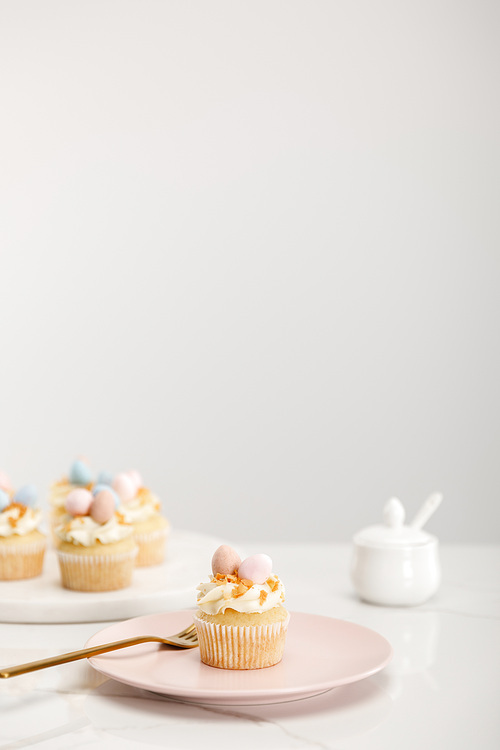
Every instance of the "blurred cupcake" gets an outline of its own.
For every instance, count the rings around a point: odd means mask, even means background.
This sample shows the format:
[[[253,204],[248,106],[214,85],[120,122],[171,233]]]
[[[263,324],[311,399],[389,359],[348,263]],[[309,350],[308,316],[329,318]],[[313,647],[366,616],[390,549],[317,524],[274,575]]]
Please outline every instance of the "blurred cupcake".
[[[75,489],[84,488],[91,490],[95,482],[92,470],[83,458],[77,458],[71,465],[69,469],[68,475],[52,483],[49,494],[50,518],[50,522],[53,532],[60,523],[63,517],[66,513],[65,505],[66,499],[71,492]]]
[[[17,580],[31,578],[38,576],[42,573],[46,542],[46,537],[39,529],[43,516],[37,506],[38,499],[36,488],[32,485],[26,485],[14,493],[11,484],[4,472],[0,472],[0,580]]]
[[[62,583],[65,588],[81,591],[107,591],[125,588],[131,584],[137,549],[137,545],[134,540],[132,526],[124,521],[121,515],[116,511],[118,499],[112,488],[104,485],[99,485],[94,488],[94,492],[82,487],[72,490],[67,497],[65,504],[66,514],[55,532],[59,540],[57,551]]]
[[[282,659],[289,620],[289,614],[283,605],[285,594],[283,585],[278,576],[272,573],[272,560],[268,555],[258,554],[247,558],[242,562],[236,552],[229,546],[223,545],[216,550],[212,559],[212,575],[208,581],[199,585],[197,602],[198,610],[194,618],[199,642],[201,659],[206,665],[227,669],[256,669],[272,666]]]
[[[117,474],[112,481],[112,487],[120,498],[120,505],[118,510],[124,521],[132,525],[135,539],[139,549],[136,561],[136,566],[148,566],[160,564],[164,561],[166,553],[166,544],[169,528],[169,524],[167,520],[161,513],[160,501],[152,491],[144,486],[140,474],[134,470]]]

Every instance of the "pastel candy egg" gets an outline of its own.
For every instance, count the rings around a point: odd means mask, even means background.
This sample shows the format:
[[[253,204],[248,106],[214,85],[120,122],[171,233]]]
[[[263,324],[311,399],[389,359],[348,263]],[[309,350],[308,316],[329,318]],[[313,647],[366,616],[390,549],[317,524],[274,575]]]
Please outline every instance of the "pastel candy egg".
[[[123,503],[128,503],[136,496],[137,488],[135,483],[129,475],[125,473],[120,473],[113,479],[112,487],[119,496]]]
[[[12,491],[12,485],[10,480],[6,473],[2,470],[0,470],[0,489],[1,489],[8,493]]]
[[[90,506],[90,515],[95,522],[99,523],[105,523],[113,517],[115,510],[115,498],[113,493],[108,488],[100,491],[94,496]]]
[[[73,463],[70,468],[69,479],[72,484],[83,485],[89,484],[92,480],[92,474],[90,468],[80,459],[76,459]]]
[[[143,486],[143,480],[140,474],[137,470],[133,469],[126,472],[125,472],[130,478],[133,482],[136,488],[136,491]]]
[[[237,571],[242,559],[233,548],[228,545],[221,545],[216,550],[212,558],[212,571],[214,576],[218,573],[224,575],[232,575]]]
[[[257,584],[263,584],[270,576],[272,572],[272,560],[267,554],[256,554],[246,558],[239,567],[238,572],[238,576],[243,579],[248,579]]]
[[[99,492],[104,491],[110,492],[114,496],[115,508],[117,508],[120,503],[120,499],[118,495],[112,487],[106,484],[96,484],[92,490],[92,495],[95,497]]]
[[[101,471],[98,476],[97,479],[97,484],[102,484],[106,485],[111,486],[113,481],[114,476],[111,472],[105,471]]]
[[[78,488],[71,491],[66,498],[65,505],[67,512],[74,516],[83,516],[88,514],[93,497],[92,493],[88,490],[83,488]]]
[[[8,494],[2,489],[0,489],[0,512],[2,512],[10,503],[10,498]]]
[[[28,484],[18,489],[14,495],[13,500],[22,504],[28,506],[32,507],[36,505],[37,501],[38,495],[36,487],[32,484]]]

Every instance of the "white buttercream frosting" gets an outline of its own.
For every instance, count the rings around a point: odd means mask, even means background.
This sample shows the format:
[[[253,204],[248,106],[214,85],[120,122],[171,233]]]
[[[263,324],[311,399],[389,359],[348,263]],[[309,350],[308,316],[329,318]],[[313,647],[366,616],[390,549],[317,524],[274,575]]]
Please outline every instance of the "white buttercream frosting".
[[[238,596],[234,595],[238,592],[239,582],[218,582],[213,578],[201,584],[196,588],[199,593],[197,600],[198,607],[206,614],[211,615],[222,613],[229,608],[242,613],[262,613],[282,604],[285,597],[285,590],[283,584],[277,576],[273,575],[263,584],[254,583],[246,592]]]
[[[0,514],[0,537],[7,537],[15,535],[23,536],[37,529],[40,524],[42,519],[42,515],[40,510],[35,509],[15,503],[8,505]]]
[[[125,523],[137,523],[145,521],[159,514],[160,508],[160,503],[157,497],[151,492],[141,489],[134,499],[129,502],[121,504],[119,508],[119,513],[123,516]]]
[[[118,517],[115,514],[110,520],[103,524],[98,523],[89,516],[81,516],[75,517],[67,516],[65,521],[56,528],[55,532],[60,539],[77,545],[88,546],[92,546],[98,542],[104,544],[108,544],[121,541],[132,534],[132,527],[119,521]]]

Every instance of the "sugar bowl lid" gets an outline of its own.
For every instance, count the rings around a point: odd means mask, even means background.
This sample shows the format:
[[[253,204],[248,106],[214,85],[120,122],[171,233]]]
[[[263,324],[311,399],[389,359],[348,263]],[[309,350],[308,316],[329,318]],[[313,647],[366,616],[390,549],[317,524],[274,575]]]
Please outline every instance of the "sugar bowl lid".
[[[405,525],[405,510],[400,500],[394,496],[386,502],[383,509],[383,515],[384,523],[366,527],[355,534],[353,543],[363,546],[393,548],[424,545],[435,540],[432,535],[422,530],[422,526],[442,501],[442,495],[434,492],[426,501],[413,521],[410,525]]]

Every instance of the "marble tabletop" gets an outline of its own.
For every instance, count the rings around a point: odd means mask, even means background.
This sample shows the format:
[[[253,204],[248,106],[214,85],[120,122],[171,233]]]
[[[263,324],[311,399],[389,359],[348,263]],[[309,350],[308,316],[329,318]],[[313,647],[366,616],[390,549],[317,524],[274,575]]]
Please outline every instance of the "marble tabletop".
[[[287,605],[290,610],[336,617],[366,626],[383,635],[392,644],[395,653],[389,665],[371,677],[301,701],[271,705],[233,707],[197,705],[178,702],[105,678],[84,660],[0,681],[0,748],[36,747],[40,750],[64,750],[81,747],[126,750],[155,747],[184,749],[199,748],[262,750],[333,748],[337,750],[466,749],[477,747],[486,750],[500,747],[500,546],[447,545],[441,548],[443,579],[438,593],[425,604],[410,608],[379,607],[358,601],[348,578],[351,548],[348,544],[277,544],[245,543],[240,546],[251,552],[264,551],[271,555],[287,590]],[[2,623],[0,601],[0,665],[6,666],[81,648],[89,637],[111,623],[31,624]]]

